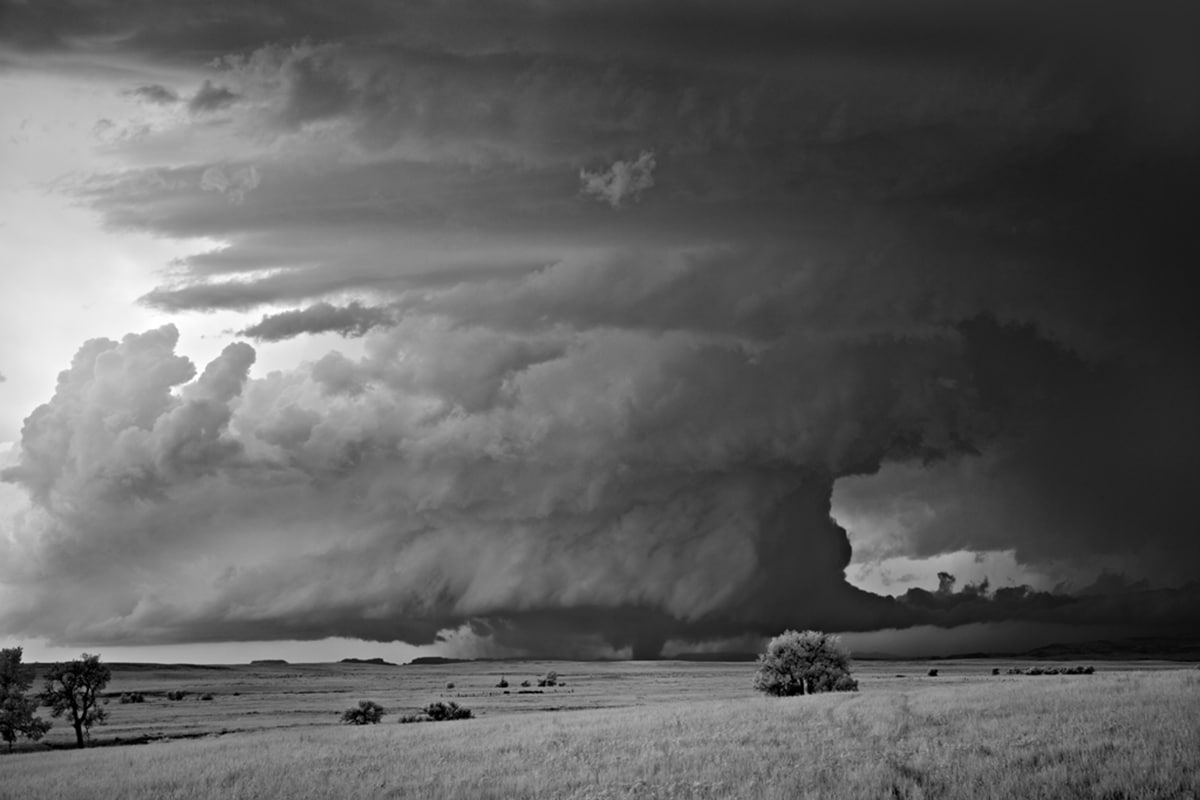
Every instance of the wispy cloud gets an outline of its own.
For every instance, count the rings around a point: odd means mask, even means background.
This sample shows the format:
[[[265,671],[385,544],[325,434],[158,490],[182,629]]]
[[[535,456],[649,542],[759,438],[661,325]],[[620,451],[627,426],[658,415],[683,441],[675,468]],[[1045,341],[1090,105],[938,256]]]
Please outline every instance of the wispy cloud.
[[[127,90],[124,93],[149,103],[159,105],[170,105],[181,101],[179,94],[174,90],[159,84],[146,84]]]
[[[336,332],[344,336],[361,336],[374,327],[395,322],[394,312],[386,308],[366,306],[354,301],[344,306],[335,306],[324,301],[304,308],[266,315],[257,323],[241,331],[241,335],[265,341],[278,341],[304,334]]]

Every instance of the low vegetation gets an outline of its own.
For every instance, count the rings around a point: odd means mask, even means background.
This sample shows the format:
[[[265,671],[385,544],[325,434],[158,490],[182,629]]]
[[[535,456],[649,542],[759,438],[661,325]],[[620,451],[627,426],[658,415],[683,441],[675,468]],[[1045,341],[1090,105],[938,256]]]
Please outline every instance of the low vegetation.
[[[342,714],[342,723],[349,725],[357,725],[378,724],[386,712],[384,708],[373,701],[365,700],[359,702],[357,707],[348,709]]]
[[[309,726],[173,742],[163,745],[31,753],[0,757],[0,796],[34,800],[118,797],[127,800],[257,798],[261,800],[313,800],[331,797],[386,797],[597,800],[719,798],[764,800],[890,798],[1055,798],[1065,800],[1200,797],[1200,676],[1194,670],[1115,672],[1053,680],[992,680],[989,665],[972,671],[943,664],[946,681],[901,681],[863,669],[864,691],[779,699],[753,695],[746,682],[748,664],[720,672],[732,688],[740,681],[742,695],[715,699],[695,695],[618,708],[483,716],[469,723],[469,735],[458,725]],[[702,673],[662,665],[656,671],[595,673],[639,675],[627,689],[650,688],[670,673],[694,693]]]
[[[468,719],[473,718],[472,710],[459,706],[455,701],[448,702],[438,701],[426,706],[420,713],[403,716],[398,721],[403,724],[425,722],[435,722]]]

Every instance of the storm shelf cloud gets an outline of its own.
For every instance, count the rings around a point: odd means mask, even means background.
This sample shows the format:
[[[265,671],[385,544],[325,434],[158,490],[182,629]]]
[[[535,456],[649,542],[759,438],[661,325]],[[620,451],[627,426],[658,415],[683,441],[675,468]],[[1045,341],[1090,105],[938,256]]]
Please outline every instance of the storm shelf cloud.
[[[686,3],[513,3],[486,14],[467,4],[210,4],[203,14],[120,3],[13,7],[1,43],[31,60],[92,48],[119,29],[129,59],[154,78],[118,78],[144,125],[105,154],[121,163],[63,188],[120,235],[188,242],[189,254],[148,269],[138,308],[159,320],[150,329],[95,331],[28,415],[0,476],[28,502],[0,519],[0,634],[91,645],[360,637],[466,652],[657,657],[667,642],[703,648],[806,627],[857,632],[1013,624],[1183,633],[1200,627],[1200,544],[1190,498],[1200,474],[1195,318],[1186,279],[1200,252],[1189,211],[1200,173],[1195,52],[1171,34],[1188,9],[1152,2],[1128,29],[1113,22],[1120,3],[1076,27],[1074,5],[978,4]],[[923,576],[886,595],[846,577],[895,559],[926,566]],[[1000,553],[1011,571],[960,582],[929,564]],[[210,314],[224,348],[197,365],[182,332]]]

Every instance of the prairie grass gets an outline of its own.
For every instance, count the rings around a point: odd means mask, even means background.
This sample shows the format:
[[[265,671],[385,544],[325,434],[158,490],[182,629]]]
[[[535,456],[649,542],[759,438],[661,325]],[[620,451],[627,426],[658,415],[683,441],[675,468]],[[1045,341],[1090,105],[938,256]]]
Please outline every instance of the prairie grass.
[[[0,798],[130,798],[257,798],[261,800],[345,797],[416,798],[562,798],[597,800],[624,798],[1065,798],[1192,798],[1200,798],[1200,673],[1180,670],[1031,678],[919,679],[908,685],[883,684],[859,693],[780,699],[752,696],[710,700],[701,695],[628,707],[498,715],[437,725],[328,726],[270,730],[142,746],[17,754],[0,759]]]

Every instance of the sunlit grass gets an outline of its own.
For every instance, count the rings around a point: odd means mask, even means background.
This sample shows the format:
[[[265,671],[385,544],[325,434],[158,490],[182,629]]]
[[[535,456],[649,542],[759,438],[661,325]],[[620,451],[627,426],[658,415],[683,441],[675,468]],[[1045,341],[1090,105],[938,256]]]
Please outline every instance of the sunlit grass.
[[[517,714],[438,724],[308,728],[267,731],[142,746],[21,754],[0,758],[0,798],[262,798],[399,797],[442,798],[1002,798],[1200,798],[1200,672],[1181,671],[977,680],[940,684],[934,680],[849,694],[782,699],[749,696],[739,699],[668,701],[639,707]]]

